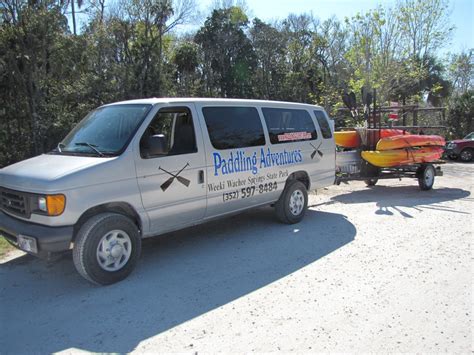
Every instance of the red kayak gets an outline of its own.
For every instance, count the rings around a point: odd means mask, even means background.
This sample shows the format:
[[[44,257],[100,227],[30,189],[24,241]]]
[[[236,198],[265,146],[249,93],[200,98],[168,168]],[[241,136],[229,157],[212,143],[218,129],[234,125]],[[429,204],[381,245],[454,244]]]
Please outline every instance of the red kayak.
[[[377,144],[376,149],[378,151],[383,151],[397,149],[414,147],[437,146],[445,146],[445,141],[443,137],[435,135],[409,135],[398,135],[390,137],[380,139]]]

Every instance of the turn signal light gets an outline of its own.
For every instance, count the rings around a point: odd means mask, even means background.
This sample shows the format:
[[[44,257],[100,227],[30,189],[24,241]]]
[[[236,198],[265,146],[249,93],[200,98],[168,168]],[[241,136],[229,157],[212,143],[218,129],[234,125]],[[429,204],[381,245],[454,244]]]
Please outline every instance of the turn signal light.
[[[47,211],[48,215],[53,216],[58,216],[62,214],[65,208],[65,206],[66,200],[64,195],[60,194],[56,195],[47,195],[46,197],[47,207]]]

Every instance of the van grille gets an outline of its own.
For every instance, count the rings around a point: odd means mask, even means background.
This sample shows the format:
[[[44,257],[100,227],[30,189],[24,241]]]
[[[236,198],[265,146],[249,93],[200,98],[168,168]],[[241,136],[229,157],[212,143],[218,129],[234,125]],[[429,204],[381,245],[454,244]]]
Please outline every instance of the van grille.
[[[6,189],[0,187],[0,205],[1,209],[10,213],[23,217],[29,218],[30,214],[28,200],[29,200],[27,194],[22,192]]]

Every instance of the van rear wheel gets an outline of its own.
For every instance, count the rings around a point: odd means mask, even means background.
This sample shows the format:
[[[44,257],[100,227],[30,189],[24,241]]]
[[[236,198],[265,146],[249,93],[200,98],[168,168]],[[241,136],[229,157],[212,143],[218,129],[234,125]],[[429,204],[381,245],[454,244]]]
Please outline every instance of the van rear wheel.
[[[103,213],[89,219],[80,229],[74,242],[73,257],[74,264],[77,270],[84,278],[93,283],[101,285],[108,285],[125,279],[133,270],[138,260],[141,250],[141,241],[138,229],[134,222],[127,217],[116,213]]]
[[[307,208],[308,198],[306,186],[301,181],[294,180],[287,185],[275,205],[275,211],[278,218],[282,223],[291,224],[297,223],[303,219]]]

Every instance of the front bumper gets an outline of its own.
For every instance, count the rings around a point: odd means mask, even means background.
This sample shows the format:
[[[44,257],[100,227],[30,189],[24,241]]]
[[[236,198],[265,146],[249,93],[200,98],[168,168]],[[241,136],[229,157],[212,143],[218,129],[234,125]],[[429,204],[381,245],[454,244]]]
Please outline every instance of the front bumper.
[[[445,146],[444,151],[445,155],[449,157],[450,156],[458,156],[460,152],[460,147],[459,147],[455,145],[454,146],[450,144],[449,144]]]
[[[6,238],[14,244],[18,246],[18,236],[21,235],[34,238],[36,242],[38,253],[29,253],[41,257],[47,257],[52,253],[64,251],[69,249],[72,240],[73,232],[73,226],[57,227],[53,227],[31,223],[12,217],[5,213],[0,211],[0,233]]]

